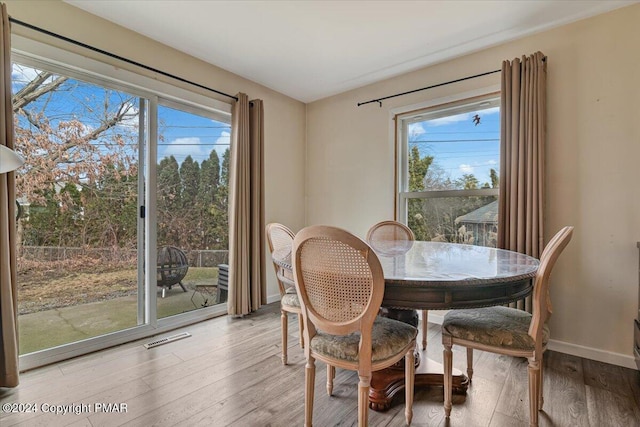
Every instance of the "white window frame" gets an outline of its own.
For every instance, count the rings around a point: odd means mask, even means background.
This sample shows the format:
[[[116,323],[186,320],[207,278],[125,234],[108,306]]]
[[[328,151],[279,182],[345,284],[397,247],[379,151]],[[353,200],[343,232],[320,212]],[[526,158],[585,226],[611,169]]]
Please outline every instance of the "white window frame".
[[[393,128],[393,138],[396,155],[395,174],[395,209],[397,220],[407,225],[408,205],[408,199],[422,199],[452,197],[481,196],[499,196],[499,189],[449,190],[430,190],[418,192],[410,192],[406,186],[408,182],[408,142],[407,129],[409,124],[414,122],[454,115],[471,106],[479,106],[484,103],[489,102],[494,103],[497,98],[499,106],[500,87],[496,85],[447,97],[432,100],[391,110]]]

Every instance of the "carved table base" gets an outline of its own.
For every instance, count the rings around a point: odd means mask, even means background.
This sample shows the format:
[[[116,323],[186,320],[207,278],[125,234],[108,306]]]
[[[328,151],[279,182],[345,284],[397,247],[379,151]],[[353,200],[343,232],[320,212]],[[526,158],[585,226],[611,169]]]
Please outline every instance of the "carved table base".
[[[371,409],[378,411],[385,411],[389,409],[396,394],[403,391],[405,386],[404,375],[404,359],[392,367],[379,371],[373,372],[372,379],[370,384],[369,403]],[[418,352],[416,349],[415,356],[416,363],[415,380],[415,388],[430,386],[443,386],[444,377],[442,364],[429,359],[426,355],[426,351]],[[382,307],[379,315],[399,320],[417,327],[418,321],[417,311],[412,310],[395,310]],[[452,369],[453,377],[453,393],[465,394],[470,380],[459,369]]]
[[[392,401],[395,395],[404,391],[405,382],[404,379],[404,366],[394,367],[379,371],[373,373],[370,390],[369,399],[370,408],[377,411],[386,411],[391,407]],[[427,358],[426,352],[416,353],[416,359],[419,364],[416,368],[415,379],[415,388],[431,386],[443,386],[443,366],[439,363]],[[466,393],[469,383],[468,377],[454,367],[453,372],[453,393],[462,394]]]

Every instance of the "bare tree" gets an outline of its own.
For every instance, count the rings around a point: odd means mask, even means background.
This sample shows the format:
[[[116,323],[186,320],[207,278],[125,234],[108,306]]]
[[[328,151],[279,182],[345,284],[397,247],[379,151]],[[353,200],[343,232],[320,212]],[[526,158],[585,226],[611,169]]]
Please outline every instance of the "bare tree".
[[[138,113],[133,96],[118,91],[107,89],[46,71],[14,64],[14,87],[18,87],[12,99],[16,127],[16,148],[26,160],[25,166],[19,170],[16,181],[19,197],[33,203],[43,203],[45,191],[60,183],[82,185],[86,182],[95,182],[107,167],[115,167],[116,173],[128,176],[137,173],[134,148],[137,143],[137,121]],[[64,194],[57,192],[58,201],[64,205]]]

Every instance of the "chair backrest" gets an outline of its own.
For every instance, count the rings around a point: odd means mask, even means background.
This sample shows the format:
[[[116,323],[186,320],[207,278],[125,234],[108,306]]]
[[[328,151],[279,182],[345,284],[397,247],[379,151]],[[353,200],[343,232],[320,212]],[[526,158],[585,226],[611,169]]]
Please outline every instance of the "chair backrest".
[[[396,221],[388,220],[377,223],[368,230],[366,238],[367,242],[371,243],[374,242],[388,240],[408,240],[412,241],[415,240],[414,234],[410,228],[403,224]]]
[[[565,226],[551,239],[545,248],[540,258],[540,264],[536,274],[533,295],[533,315],[529,330],[529,334],[534,340],[536,344],[536,348],[539,350],[541,346],[541,339],[544,325],[552,313],[552,308],[549,295],[549,280],[552,269],[561,253],[568,244],[571,239],[574,227],[572,226]]]
[[[377,256],[365,242],[347,231],[334,227],[318,225],[308,227],[298,232],[294,240],[293,266],[297,290],[300,297],[304,324],[305,346],[315,334],[316,328],[333,335],[345,335],[353,332],[361,331],[360,361],[371,361],[371,331],[384,295],[384,274]]]
[[[366,239],[369,245],[376,251],[381,254],[388,254],[390,255],[407,252],[411,247],[415,238],[414,234],[410,228],[403,224],[396,221],[388,220],[377,223],[370,228],[367,233]],[[394,246],[389,246],[387,243],[391,241],[396,242]],[[407,243],[398,245],[399,241],[403,241]]]
[[[291,251],[293,247],[294,233],[287,227],[278,223],[271,223],[266,225],[266,233],[271,255],[273,261],[274,252],[283,253],[287,250]],[[274,262],[274,266],[280,290],[281,296],[285,293],[286,287],[282,280],[281,276],[279,273],[279,266]]]

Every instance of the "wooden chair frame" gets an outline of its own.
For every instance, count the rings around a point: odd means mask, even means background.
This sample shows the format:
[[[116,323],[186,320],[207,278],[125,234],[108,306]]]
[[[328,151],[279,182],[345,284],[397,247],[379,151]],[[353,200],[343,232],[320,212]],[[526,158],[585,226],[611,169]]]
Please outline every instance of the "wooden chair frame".
[[[393,220],[387,220],[374,224],[368,231],[366,237],[367,242],[375,249],[375,244],[378,239],[387,237],[386,235],[382,236],[381,234],[386,230],[392,229],[395,230],[394,237],[395,240],[399,240],[404,239],[410,241],[415,241],[415,236],[412,230],[404,224]],[[423,350],[425,350],[427,345],[428,319],[428,310],[421,310],[421,345]]]
[[[372,372],[386,368],[405,358],[405,373],[406,379],[405,396],[406,400],[405,417],[408,425],[411,421],[414,386],[414,359],[415,339],[393,357],[382,361],[372,362],[372,328],[382,302],[385,287],[383,271],[375,252],[363,241],[347,231],[333,227],[319,225],[308,227],[300,231],[294,238],[293,267],[297,289],[300,298],[304,328],[304,349],[306,358],[305,377],[305,426],[311,426],[312,422],[315,378],[315,360],[321,360],[327,364],[327,392],[331,395],[336,367],[357,371],[359,376],[358,399],[358,426],[368,426],[369,391]],[[333,283],[337,280],[349,278],[349,274],[337,267],[331,271],[307,265],[312,262],[303,257],[303,252],[319,240],[324,240],[341,244],[341,251],[352,254],[357,251],[365,260],[370,272],[368,302],[364,307],[354,303],[356,313],[350,313],[350,318],[330,319],[325,315],[329,312],[344,313],[332,308],[330,303],[325,307],[325,298],[314,294],[312,298],[307,291],[306,274],[321,275],[324,282]],[[358,360],[353,362],[327,356],[313,351],[310,344],[318,329],[327,334],[336,335],[345,335],[356,332],[360,333]],[[345,285],[346,292],[343,301],[349,301],[349,292],[354,290]]]
[[[449,418],[452,406],[452,344],[460,345],[467,348],[467,375],[471,381],[473,370],[473,349],[481,350],[510,356],[523,357],[528,359],[530,426],[538,426],[538,411],[542,409],[543,403],[543,354],[546,348],[543,344],[543,327],[552,313],[552,308],[549,293],[549,279],[552,269],[561,253],[570,241],[574,228],[570,226],[565,226],[553,237],[544,250],[540,258],[540,264],[536,274],[532,300],[533,300],[532,316],[528,334],[533,340],[535,344],[533,350],[520,350],[488,345],[453,337],[446,332],[443,327],[442,333],[444,368],[444,402],[445,416]]]
[[[288,227],[278,223],[271,223],[266,225],[266,233],[270,251],[273,257],[274,251],[281,248],[285,245],[290,245],[292,250],[294,234]],[[288,313],[297,314],[298,318],[300,338],[300,346],[304,347],[302,332],[303,326],[300,307],[286,305],[281,303],[282,355],[282,362],[285,366],[288,362],[287,348],[288,344]],[[295,284],[292,277],[290,276],[290,272],[286,271],[274,262],[274,266],[281,299],[285,294],[288,287],[295,288]]]

